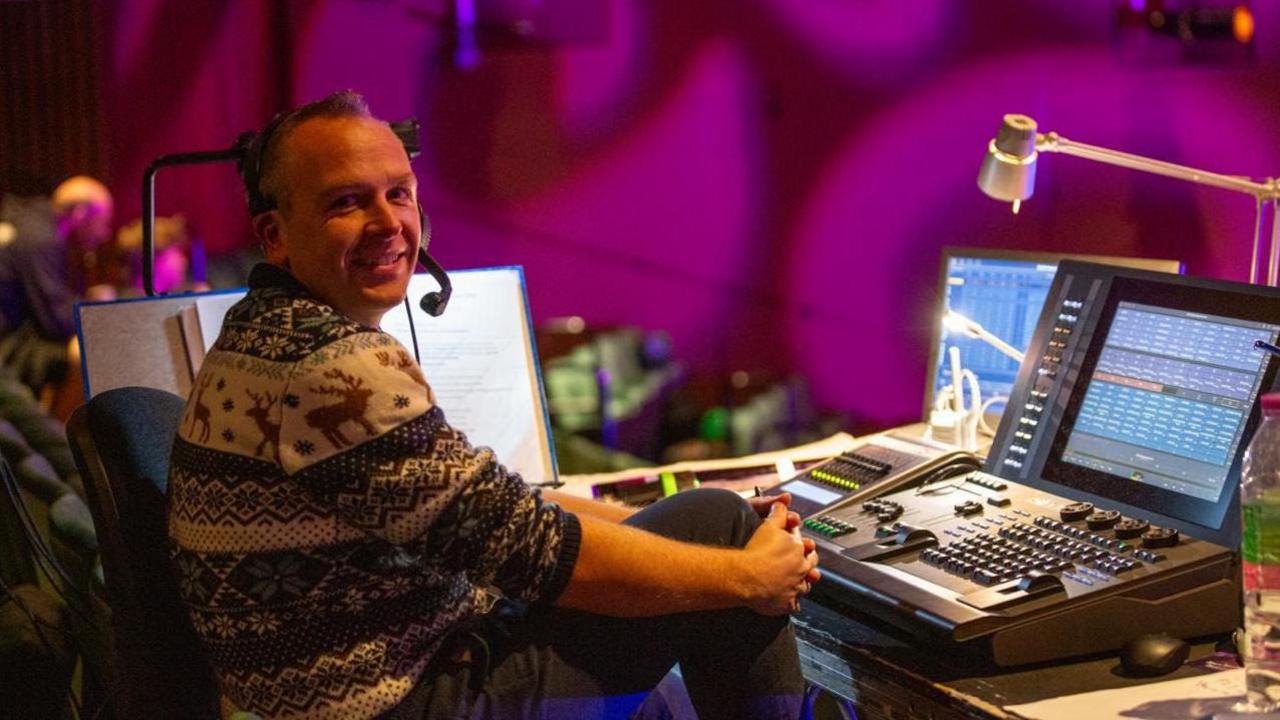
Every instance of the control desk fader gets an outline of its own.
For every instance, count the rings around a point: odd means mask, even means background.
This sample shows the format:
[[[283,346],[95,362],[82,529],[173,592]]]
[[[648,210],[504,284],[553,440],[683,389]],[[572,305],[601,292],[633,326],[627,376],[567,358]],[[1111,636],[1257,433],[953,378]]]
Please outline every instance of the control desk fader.
[[[819,529],[818,518],[824,508],[873,497],[916,483],[936,473],[944,473],[953,468],[977,468],[982,464],[974,455],[965,452],[942,450],[935,446],[889,435],[875,435],[863,440],[854,447],[827,461],[802,472],[793,478],[770,489],[766,494],[775,495],[787,492],[792,496],[790,508],[805,518],[806,527]]]

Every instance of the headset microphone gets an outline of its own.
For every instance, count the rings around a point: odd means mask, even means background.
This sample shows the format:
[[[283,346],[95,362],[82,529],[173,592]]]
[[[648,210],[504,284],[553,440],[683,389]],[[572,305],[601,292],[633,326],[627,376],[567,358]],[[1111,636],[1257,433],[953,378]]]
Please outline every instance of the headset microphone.
[[[452,284],[447,274],[439,264],[429,255],[427,248],[431,239],[431,228],[429,220],[419,204],[418,210],[420,220],[421,236],[418,253],[418,261],[440,286],[440,290],[428,293],[421,298],[420,306],[424,312],[433,317],[438,317],[445,311],[452,292]]]
[[[443,269],[427,252],[425,248],[419,248],[418,261],[440,286],[440,290],[424,294],[419,304],[423,311],[434,317],[440,316],[446,309],[452,290],[451,281]]]

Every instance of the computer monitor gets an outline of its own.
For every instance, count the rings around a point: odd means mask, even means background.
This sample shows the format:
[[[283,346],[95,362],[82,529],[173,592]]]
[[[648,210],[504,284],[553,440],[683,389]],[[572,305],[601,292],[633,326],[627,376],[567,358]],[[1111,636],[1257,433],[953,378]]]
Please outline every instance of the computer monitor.
[[[1069,259],[1169,273],[1182,273],[1183,267],[1180,261],[957,247],[945,247],[942,254],[938,298],[934,319],[923,415],[926,423],[941,391],[952,383],[952,370],[947,358],[950,346],[959,348],[962,367],[977,375],[983,399],[1008,398],[1019,369],[1017,362],[982,340],[946,330],[943,320],[949,311],[958,312],[1020,351],[1026,351],[1060,260]],[[992,423],[1003,412],[1005,400],[997,400],[986,409]]]
[[[1254,345],[1257,340],[1274,343],[1280,338],[1280,289],[1063,261],[1031,341],[1031,352],[1021,367],[987,461],[988,472],[1132,516],[1136,512],[1156,523],[1230,546],[1238,540],[1238,513],[1231,510],[1244,449],[1258,420],[1258,396],[1275,389],[1277,361]]]

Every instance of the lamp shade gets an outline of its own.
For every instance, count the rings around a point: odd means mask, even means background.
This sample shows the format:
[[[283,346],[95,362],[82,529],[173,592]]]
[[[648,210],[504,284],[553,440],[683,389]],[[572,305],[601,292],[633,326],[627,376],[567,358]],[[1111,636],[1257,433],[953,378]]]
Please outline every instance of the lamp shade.
[[[980,168],[978,179],[979,188],[986,194],[994,199],[1011,202],[1028,199],[1034,192],[1037,153],[1035,144],[1037,135],[1035,121],[1025,115],[1009,114],[1004,116],[998,136],[988,144],[988,150]]]

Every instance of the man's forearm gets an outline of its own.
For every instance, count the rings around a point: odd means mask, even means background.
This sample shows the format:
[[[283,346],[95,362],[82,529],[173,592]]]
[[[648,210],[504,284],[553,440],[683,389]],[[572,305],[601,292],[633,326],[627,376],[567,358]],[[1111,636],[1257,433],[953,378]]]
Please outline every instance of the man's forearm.
[[[559,505],[567,511],[579,516],[589,516],[617,523],[621,522],[637,511],[622,505],[602,502],[551,489],[543,489],[541,492],[544,499]]]
[[[560,606],[615,616],[638,617],[680,612],[717,609],[742,605],[751,596],[743,566],[743,551],[678,542],[641,530],[606,521],[589,515],[579,515],[583,534],[580,552],[569,585],[556,603]]]

